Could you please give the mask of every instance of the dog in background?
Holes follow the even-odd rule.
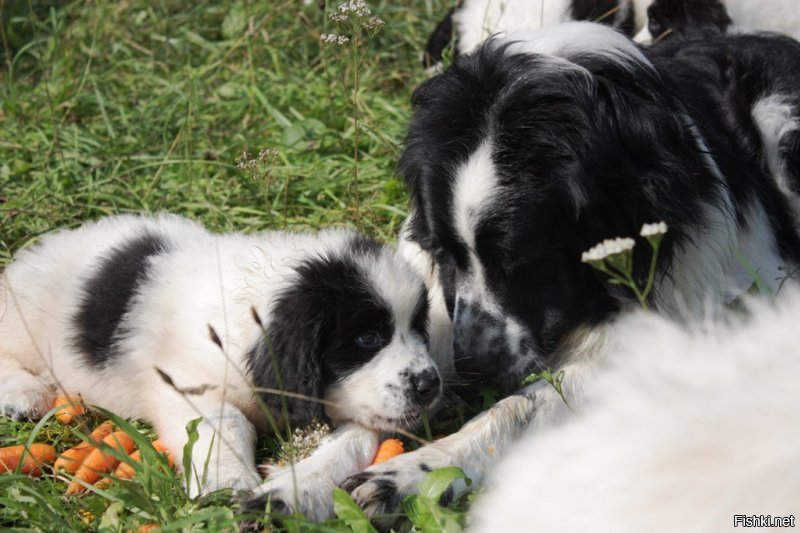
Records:
[[[381,515],[415,490],[426,468],[457,465],[477,484],[525,427],[544,427],[568,412],[558,394],[544,381],[520,389],[524,376],[547,369],[564,372],[563,390],[572,405],[580,405],[584,384],[613,354],[617,337],[628,333],[615,320],[638,306],[633,294],[581,260],[582,253],[607,238],[634,237],[633,277],[641,288],[648,278],[651,253],[640,232],[642,225],[663,220],[670,227],[661,244],[649,307],[662,314],[692,321],[736,298],[752,285],[755,271],[768,291],[777,292],[800,265],[800,43],[779,35],[721,36],[693,41],[671,40],[645,51],[619,33],[603,25],[577,22],[494,39],[419,86],[413,97],[414,112],[399,168],[413,195],[409,214],[401,239],[401,248],[427,278],[431,296],[431,350],[450,349],[452,365],[461,378],[497,384],[509,395],[454,434],[351,477],[343,484],[370,513]],[[466,490],[460,482],[452,487],[451,496]]]
[[[795,0],[586,0],[462,0],[439,22],[429,38],[423,53],[423,66],[430,69],[441,63],[444,50],[454,42],[454,56],[472,53],[485,40],[497,34],[533,30],[570,21],[596,21],[610,26],[642,43],[648,43],[654,39],[672,36],[697,36],[711,32],[726,32],[729,28],[736,31],[774,31],[800,39],[800,11]]]
[[[408,427],[440,396],[440,375],[426,348],[427,296],[421,278],[388,247],[347,230],[329,230],[318,233],[211,234],[198,224],[173,216],[118,216],[46,236],[33,248],[21,251],[3,273],[0,310],[0,414],[13,417],[39,416],[48,410],[58,389],[124,416],[151,421],[163,442],[181,459],[188,421],[203,416],[192,458],[195,471],[202,473],[208,460],[205,484],[193,490],[205,492],[220,488],[255,489],[248,503],[252,508],[271,498],[274,509],[292,507],[314,518],[328,517],[332,509],[329,493],[342,479],[368,466],[378,445],[378,432]],[[269,416],[281,427],[328,419],[339,428],[319,452],[293,470],[278,471],[262,485],[254,464],[255,429],[270,429]]]
[[[584,405],[560,426],[525,435],[489,474],[486,490],[471,510],[471,530],[476,533],[540,531],[582,532],[719,532],[733,530],[737,515],[787,517],[800,512],[800,423],[800,349],[795,333],[800,316],[800,292],[779,295],[778,303],[751,302],[748,317],[702,324],[691,331],[655,314],[638,314],[620,323],[626,334],[619,337],[609,369],[600,373],[587,387]]]
[[[689,38],[700,38],[704,35],[731,31],[735,33],[758,31],[769,31],[781,33],[800,40],[800,11],[796,2],[792,0],[768,0],[757,2],[746,0],[653,0],[647,9],[647,20],[636,36],[635,40],[642,43],[674,37]]]
[[[484,41],[497,33],[536,29],[569,21],[598,21],[616,28],[631,37],[637,30],[636,7],[628,0],[460,0],[437,25],[429,37],[423,53],[423,67],[432,68],[441,63],[444,50],[453,43],[455,56],[467,54],[474,51]]]

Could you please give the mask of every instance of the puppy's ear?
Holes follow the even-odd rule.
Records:
[[[264,329],[263,337],[251,352],[248,364],[255,388],[272,390],[258,390],[265,404],[275,416],[282,418],[286,414],[293,425],[306,425],[314,419],[325,420],[324,405],[317,400],[323,399],[324,391],[320,355],[323,340],[322,336],[326,323],[324,309],[317,306],[314,297],[296,290],[289,290],[282,295],[271,312],[269,322]],[[298,394],[309,399],[302,399],[283,395],[276,391]]]

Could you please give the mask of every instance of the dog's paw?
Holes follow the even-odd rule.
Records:
[[[275,514],[284,515],[292,514],[292,510],[285,501],[281,499],[279,495],[270,493],[260,494],[257,495],[252,492],[240,495],[237,499],[239,503],[239,508],[237,512],[244,519],[239,522],[239,528],[241,532],[254,532],[264,530],[265,526],[270,524],[274,526],[278,529],[280,524],[276,523]],[[265,522],[264,517],[268,511],[270,515],[269,521]]]
[[[293,467],[277,468],[272,468],[270,478],[254,490],[248,500],[248,509],[255,510],[254,506],[258,507],[263,511],[269,501],[271,511],[286,514],[297,512],[302,513],[306,518],[316,521],[324,520],[333,516],[333,505],[331,494],[335,486],[334,480],[323,471],[317,471],[307,468],[303,461]]]
[[[0,414],[16,420],[25,419],[39,419],[50,409],[52,400],[55,395],[53,390],[39,378],[27,372],[15,372],[0,378]]]
[[[383,515],[389,515],[396,511],[407,496],[417,493],[420,482],[434,469],[452,465],[452,461],[445,455],[430,445],[415,451],[397,456],[386,462],[372,466],[361,472],[350,477],[341,484],[342,488],[347,491],[365,512],[370,516],[379,518]],[[443,496],[444,504],[454,496],[451,488]]]

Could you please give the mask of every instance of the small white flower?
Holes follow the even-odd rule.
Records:
[[[642,237],[646,237],[658,235],[662,235],[666,233],[668,229],[668,227],[665,222],[657,222],[659,223],[645,224],[642,226],[640,234]]]
[[[385,22],[377,16],[371,16],[364,24],[364,29],[370,31],[378,29],[384,26]]]
[[[292,436],[290,441],[284,443],[281,450],[281,462],[286,463],[293,461],[299,461],[310,457],[320,446],[330,433],[330,427],[326,424],[317,421],[304,428],[296,428]]]
[[[633,239],[629,238],[617,238],[613,239],[607,239],[591,248],[582,254],[581,261],[585,263],[596,261],[600,261],[610,256],[615,255],[633,249],[635,243]]]
[[[320,41],[324,43],[341,45],[346,44],[350,39],[346,36],[342,35],[338,35],[331,33],[333,34],[322,34],[320,37]]]
[[[366,4],[365,0],[350,0],[345,2],[338,7],[338,12],[341,14],[353,13],[359,17],[365,17],[371,15],[371,12]]]

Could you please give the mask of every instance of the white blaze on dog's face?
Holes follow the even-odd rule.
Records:
[[[296,422],[322,416],[323,411],[336,425],[348,421],[355,421],[367,427],[385,430],[407,427],[415,422],[420,414],[434,404],[441,392],[439,372],[429,355],[426,344],[427,294],[421,279],[393,250],[361,237],[354,237],[344,252],[332,252],[310,257],[293,267],[294,278],[275,300],[270,308],[265,340],[253,353],[250,368],[256,387],[280,388],[280,381],[300,385],[298,392],[307,396],[325,399],[324,404],[289,399],[284,407],[280,398],[266,395],[265,399],[278,412],[288,406],[288,416]],[[280,354],[275,360],[275,367],[271,353]]]
[[[358,261],[370,285],[374,288],[375,322],[364,321],[357,330],[361,332],[353,342],[361,350],[373,351],[372,358],[348,374],[341,376],[327,388],[325,396],[332,404],[326,407],[326,412],[337,425],[342,420],[351,420],[367,427],[374,427],[386,430],[407,426],[416,421],[422,410],[430,407],[439,398],[441,383],[438,371],[428,354],[425,336],[427,309],[427,295],[420,281],[411,275],[410,268],[398,268],[397,258],[383,254],[378,257]],[[325,364],[335,368],[342,363],[337,352],[328,354]]]

